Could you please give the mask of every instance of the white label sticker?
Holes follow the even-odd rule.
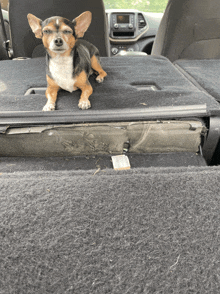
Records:
[[[116,170],[124,170],[129,169],[131,168],[129,158],[125,155],[120,155],[116,156],[112,156],[113,169],[114,168]]]

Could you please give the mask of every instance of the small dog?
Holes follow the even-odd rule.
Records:
[[[57,94],[60,88],[70,92],[80,89],[82,91],[81,94],[78,106],[82,109],[87,109],[91,107],[89,99],[90,95],[93,93],[93,89],[88,79],[93,72],[98,73],[95,81],[102,83],[107,74],[101,67],[99,53],[98,49],[92,44],[84,40],[77,39],[83,37],[91,22],[92,18],[91,12],[86,11],[72,21],[62,17],[57,16],[51,17],[43,21],[32,14],[28,14],[27,18],[30,26],[36,37],[41,39],[46,50],[47,72],[46,76],[47,80],[47,88],[46,92],[47,102],[42,111],[50,111],[55,110],[55,106],[57,98]]]

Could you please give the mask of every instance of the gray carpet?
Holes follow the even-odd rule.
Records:
[[[199,85],[201,87],[211,95],[219,102],[220,100],[220,88],[219,84],[220,66],[220,60],[216,59],[206,59],[204,60],[178,60],[174,63],[178,66],[185,72],[192,81],[196,81]]]
[[[220,215],[220,169],[216,167],[189,167],[187,168],[160,168],[134,169],[123,172],[118,172],[108,169],[95,173],[96,170],[80,171],[51,171],[0,173],[0,201],[0,293],[43,293],[111,294],[158,293],[220,293],[220,251],[219,247]]]
[[[110,155],[86,155],[88,156],[62,157],[0,157],[0,171],[3,173],[25,172],[36,171],[42,171],[79,170],[102,169],[100,170],[108,169],[112,169],[112,159]],[[207,164],[205,160],[202,155],[188,152],[181,152],[173,153],[166,153],[142,154],[135,154],[127,153],[130,163],[132,168],[149,167],[171,167],[194,166],[206,166]]]
[[[219,105],[215,99],[201,91],[191,83],[164,57],[146,56],[148,57],[137,57],[133,58],[127,57],[103,58],[101,60],[104,69],[108,74],[103,84],[98,84],[95,80],[95,76],[90,76],[90,81],[93,87],[94,91],[91,97],[92,110],[104,110],[127,109],[172,106],[195,105],[207,104],[208,110],[212,111],[219,110]],[[0,111],[41,111],[46,101],[45,94],[31,94],[24,97],[24,93],[30,88],[35,87],[46,87],[45,58],[36,58],[36,59],[17,61],[2,61],[0,71]],[[77,108],[80,95],[80,90],[70,93],[63,90],[59,92],[57,103],[57,110],[72,112],[77,114],[83,112]],[[13,113],[7,113],[13,116]]]

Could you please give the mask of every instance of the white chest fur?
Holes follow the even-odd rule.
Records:
[[[75,80],[73,77],[73,61],[72,56],[62,57],[58,55],[54,58],[51,58],[49,62],[49,69],[52,77],[57,84],[63,89],[67,91],[71,92],[74,90],[74,86]]]

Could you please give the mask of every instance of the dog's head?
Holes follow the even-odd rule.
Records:
[[[71,51],[75,44],[77,38],[83,37],[89,26],[92,20],[92,16],[91,12],[87,11],[80,15],[72,21],[69,20],[62,17],[56,16],[48,18],[43,21],[32,14],[28,14],[27,18],[30,26],[36,37],[42,39],[44,46],[48,51],[51,55],[58,54],[64,54],[69,51]]]

